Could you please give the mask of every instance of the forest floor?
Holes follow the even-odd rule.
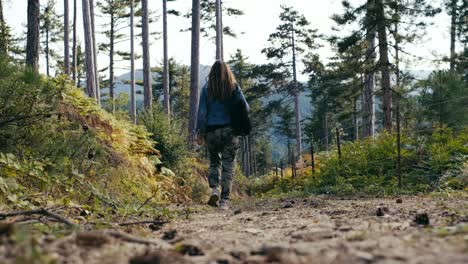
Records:
[[[234,203],[230,211],[222,211],[204,206],[193,206],[189,209],[174,205],[172,209],[190,211],[185,217],[179,218],[156,228],[145,226],[129,226],[119,230],[136,235],[147,229],[145,238],[160,244],[156,245],[146,245],[126,242],[122,239],[107,235],[71,235],[56,239],[43,238],[42,252],[59,263],[208,263],[372,263],[468,263],[468,200],[466,196],[445,197],[439,196],[421,197],[406,196],[391,199],[355,197],[345,198],[314,196],[303,198],[253,200],[248,202]],[[6,261],[17,253],[14,248],[7,249],[3,245],[0,256],[5,256],[5,263],[29,263]]]

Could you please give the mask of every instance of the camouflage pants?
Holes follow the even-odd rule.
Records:
[[[208,180],[211,188],[219,187],[220,175],[221,177],[221,199],[229,199],[231,188],[237,150],[239,149],[239,137],[234,135],[231,128],[228,127],[224,128],[220,128],[207,133],[205,138],[207,147],[208,147],[210,159],[210,164]],[[222,174],[220,173],[222,168]]]

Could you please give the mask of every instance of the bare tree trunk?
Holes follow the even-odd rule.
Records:
[[[70,61],[69,42],[69,0],[64,0],[64,62],[65,74],[69,76],[70,74]]]
[[[167,19],[167,0],[163,0],[163,58],[164,62],[163,63],[163,81],[164,101],[164,105],[165,111],[168,117],[170,117],[170,103],[169,80],[169,66],[168,59],[169,61],[168,54],[168,42]]]
[[[221,0],[216,0],[215,4],[216,10],[216,60],[221,60],[222,54],[221,56],[222,51],[221,34],[222,36],[221,15]]]
[[[49,78],[50,76],[50,70],[49,53],[49,28],[46,28],[46,38],[45,47],[46,65],[46,74]]]
[[[39,0],[28,0],[27,15],[27,28],[28,26],[27,35],[26,58],[26,65],[32,69],[38,72],[39,64],[39,23],[40,9]]]
[[[6,24],[3,13],[3,2],[4,1],[0,0],[0,37],[1,35],[0,44],[0,54],[7,54],[8,52],[8,36],[7,38],[8,32]]]
[[[143,77],[144,99],[144,104],[146,109],[152,109],[152,98],[151,75],[150,61],[149,44],[149,23],[148,4],[148,0],[141,0],[143,13],[142,20],[142,31],[143,65]]]
[[[450,5],[451,13],[450,38],[450,71],[454,71],[455,66],[456,50],[456,37],[457,17],[457,4],[458,0],[451,0]]]
[[[87,94],[91,97],[97,100],[96,89],[95,72],[93,52],[92,29],[91,22],[89,0],[82,0],[83,18],[83,22],[85,45],[85,49],[86,71],[86,78]]]
[[[374,127],[375,119],[374,96],[374,88],[375,56],[375,31],[372,27],[367,30],[367,36],[366,40],[367,44],[367,49],[366,53],[367,61],[367,65],[365,75],[365,86],[363,100],[363,137],[374,137],[374,133],[375,129]],[[367,0],[368,7],[367,16],[370,21],[374,15],[374,0]]]
[[[77,61],[77,0],[74,0],[73,22],[73,48],[72,52],[73,62],[73,80],[76,86],[78,84],[77,81],[77,66],[78,68]]]
[[[400,66],[399,68],[400,62],[399,48],[400,38],[398,31],[399,33],[399,28],[398,26],[400,22],[398,18],[395,22],[394,25],[394,32],[393,32],[395,44],[394,46],[395,54],[395,64],[396,86],[399,87],[400,83]],[[397,19],[399,16],[398,11],[398,0],[396,0],[395,11],[394,15]]]
[[[114,45],[115,25],[114,14],[114,10],[113,10],[109,13],[111,13],[110,32],[109,61],[110,61],[109,66],[109,93],[112,113],[115,113],[115,106],[114,85]]]
[[[383,92],[383,113],[384,117],[383,120],[384,128],[389,134],[392,130],[392,102],[390,82],[390,65],[388,57],[388,46],[386,26],[385,22],[384,7],[382,0],[376,0],[376,18],[378,22],[377,27],[379,43],[379,55],[380,53],[379,65],[381,70],[382,80],[381,80]]]
[[[136,123],[136,106],[135,93],[136,95],[135,86],[135,65],[134,44],[134,0],[131,0],[130,5],[130,52],[131,60],[130,58],[131,65],[130,80],[131,78],[130,86],[131,84],[130,106],[130,116],[133,123]]]
[[[189,124],[189,142],[192,146],[194,141],[195,135],[195,131],[197,119],[197,115],[199,94],[199,66],[200,60],[199,56],[200,42],[200,0],[192,0],[192,31],[191,54],[191,73],[190,88],[191,86],[190,95]]]
[[[95,80],[95,85],[96,97],[98,105],[102,104],[101,103],[100,86],[99,82],[99,78],[97,62],[97,49],[95,31],[95,19],[94,4],[94,0],[89,0],[90,10],[91,28],[92,32],[92,36],[93,56],[94,76]]]
[[[294,104],[295,116],[296,138],[296,142],[297,148],[296,146],[297,156],[298,160],[302,160],[302,146],[301,129],[301,125],[300,123],[301,121],[299,105],[299,90],[297,82],[296,56],[295,38],[294,25],[293,23],[292,28],[292,52],[293,56],[292,60],[293,70],[293,84]]]
[[[354,133],[354,140],[357,141],[359,140],[359,126],[358,121],[357,104],[357,98],[355,98],[353,104],[353,115]]]
[[[324,116],[324,128],[325,144],[325,148],[327,152],[329,149],[329,139],[328,122],[328,114],[325,107]],[[326,108],[326,103],[325,106]]]
[[[220,19],[221,37],[221,60],[224,61],[224,36],[223,19],[223,9],[222,7],[223,3],[224,2],[220,1]]]
[[[248,146],[247,144],[248,150],[247,148],[248,156],[248,176],[251,176],[253,173],[253,165],[252,148],[252,138],[250,134],[248,137]]]

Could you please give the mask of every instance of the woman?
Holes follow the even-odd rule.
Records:
[[[216,208],[220,197],[219,208],[225,210],[229,209],[228,202],[232,184],[233,172],[235,164],[235,159],[239,145],[239,136],[235,135],[230,125],[231,117],[230,118],[231,111],[229,101],[234,93],[238,91],[248,110],[249,107],[241,90],[234,76],[229,67],[226,63],[217,60],[213,65],[210,71],[207,84],[202,89],[199,102],[197,125],[197,140],[200,145],[204,139],[209,150],[210,164],[208,181],[212,192],[208,204]],[[221,175],[221,197],[219,191],[220,177]]]

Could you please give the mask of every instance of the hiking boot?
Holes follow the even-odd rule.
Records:
[[[212,191],[212,193],[209,199],[208,204],[209,205],[213,207],[217,207],[218,205],[219,196],[219,192],[217,188],[213,188]]]
[[[219,207],[222,210],[227,210],[229,209],[228,200],[224,199],[223,198],[220,202]]]

